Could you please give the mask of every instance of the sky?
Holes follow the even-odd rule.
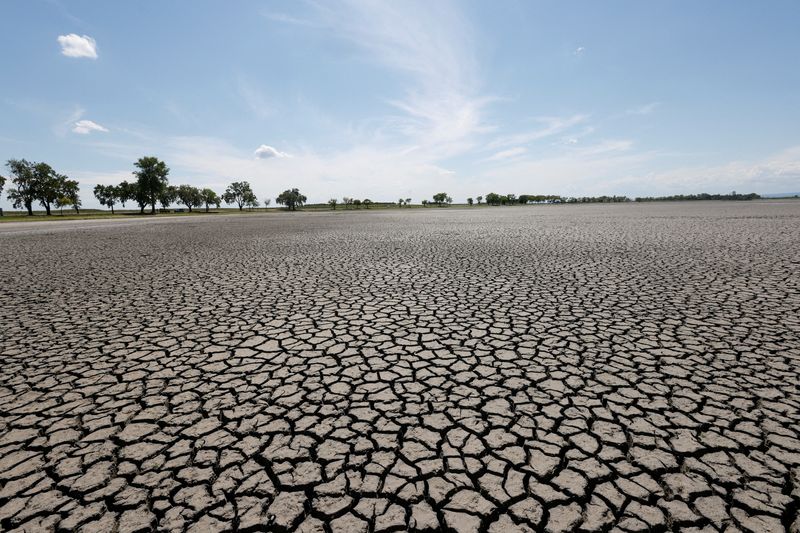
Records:
[[[230,181],[248,180],[259,198],[273,198],[289,187],[299,187],[312,203],[345,196],[387,201],[410,197],[415,203],[443,190],[459,202],[488,193],[584,195],[619,194],[634,196],[708,192],[792,192],[800,190],[800,8],[797,1],[532,1],[383,1],[360,0],[220,2],[189,0],[131,2],[32,0],[0,2],[0,160],[19,158],[46,162],[81,183],[84,207],[99,206],[91,192],[94,185],[130,180],[134,161],[145,154],[160,157],[170,166],[170,183],[208,186],[221,192]],[[11,208],[4,194],[0,207]]]

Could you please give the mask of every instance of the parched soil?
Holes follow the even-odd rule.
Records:
[[[23,531],[368,531],[449,529],[459,531],[683,530],[776,532],[800,527],[800,201],[397,210],[380,212],[304,213],[29,225],[3,224],[0,238],[0,529]]]

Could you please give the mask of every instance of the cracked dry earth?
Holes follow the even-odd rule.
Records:
[[[425,530],[484,531],[800,531],[800,202],[557,206],[254,215],[0,227],[0,527],[9,531],[378,531]]]

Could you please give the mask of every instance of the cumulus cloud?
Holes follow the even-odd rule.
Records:
[[[266,145],[262,144],[255,150],[254,154],[256,158],[263,159],[280,158],[289,157],[289,154],[282,152],[271,146]]]
[[[581,46],[577,48],[576,48],[573,53],[574,55],[578,56],[582,55],[585,51],[585,47]]]
[[[75,122],[72,129],[73,132],[79,134],[88,134],[94,131],[104,132],[108,132],[108,129],[93,121],[89,120],[80,120]]]
[[[61,52],[64,56],[78,58],[86,58],[97,59],[96,43],[94,39],[86,35],[80,36],[76,34],[59,35],[57,41],[61,46]]]

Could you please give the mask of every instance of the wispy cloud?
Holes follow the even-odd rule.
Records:
[[[582,114],[576,114],[566,117],[540,117],[534,120],[541,126],[537,128],[513,134],[499,136],[486,145],[488,149],[494,149],[505,146],[529,144],[533,142],[560,134],[562,134],[578,125],[584,124],[588,119],[590,115]]]
[[[99,132],[108,132],[108,129],[93,121],[83,119],[85,120],[80,120],[74,123],[72,130],[74,133],[86,135],[94,131]]]
[[[579,56],[584,54],[586,50],[586,48],[582,46],[578,46],[573,52],[573,55]]]
[[[527,149],[523,147],[516,147],[509,149],[500,151],[496,153],[485,159],[485,161],[494,161],[505,160],[513,158],[521,155],[526,153]]]
[[[237,89],[238,93],[248,110],[259,118],[264,119],[269,117],[274,114],[274,109],[272,105],[268,100],[262,91],[252,84],[242,76],[239,76],[237,82]]]
[[[648,115],[654,112],[661,104],[660,102],[652,102],[647,104],[636,106],[628,109],[625,113],[628,115]]]
[[[59,36],[57,40],[61,47],[61,52],[64,56],[76,58],[84,58],[97,59],[97,49],[95,39],[86,35],[68,34]]]

